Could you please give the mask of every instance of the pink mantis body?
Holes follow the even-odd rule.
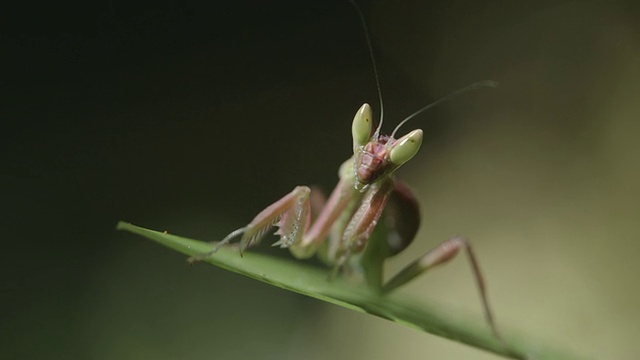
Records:
[[[383,267],[385,259],[402,251],[413,241],[419,225],[419,210],[417,201],[407,186],[395,177],[394,172],[416,154],[422,143],[423,133],[421,129],[414,130],[398,139],[393,136],[379,134],[379,127],[374,131],[371,108],[365,103],[357,112],[352,123],[353,156],[342,164],[339,171],[339,182],[324,205],[310,203],[311,188],[304,186],[297,186],[289,193],[263,210],[247,225],[232,232],[214,246],[212,252],[188,259],[193,262],[212,255],[220,248],[235,238],[240,237],[240,252],[260,242],[272,227],[279,227],[275,234],[281,238],[272,245],[288,249],[296,258],[305,259],[317,254],[326,263],[333,267],[334,275],[343,267],[353,272],[361,272],[372,289],[382,294],[388,293],[434,267],[447,262],[463,249],[467,253],[480,294],[486,318],[493,331],[497,333],[486,294],[484,282],[477,260],[468,241],[460,237],[450,238],[411,263],[388,281],[383,283]],[[315,221],[311,224],[311,208],[323,206]],[[382,219],[387,226],[377,226]]]
[[[353,155],[340,166],[338,183],[327,201],[310,197],[311,189],[306,186],[297,186],[292,191],[257,214],[249,224],[232,232],[214,246],[211,252],[187,259],[192,263],[213,255],[219,248],[240,237],[240,253],[261,241],[272,227],[279,227],[275,233],[280,239],[272,245],[288,249],[296,258],[305,259],[316,255],[332,268],[334,277],[341,268],[351,273],[361,273],[372,290],[380,294],[387,294],[427,271],[450,260],[462,250],[467,253],[479,291],[485,316],[495,336],[499,338],[487,297],[483,278],[476,257],[468,240],[460,237],[452,237],[416,259],[402,270],[385,282],[383,274],[384,261],[408,247],[416,235],[420,220],[418,202],[407,186],[393,175],[398,168],[413,158],[420,148],[423,138],[423,130],[417,129],[397,139],[394,135],[400,127],[410,119],[437,104],[465,92],[483,87],[496,87],[493,81],[481,81],[456,91],[417,111],[402,121],[390,136],[381,134],[382,114],[378,127],[374,128],[371,107],[367,104],[362,105],[354,117],[352,125]],[[365,33],[376,77],[382,113],[382,99],[376,67],[365,21],[357,5],[352,2],[359,14]],[[311,209],[322,209],[312,222]]]

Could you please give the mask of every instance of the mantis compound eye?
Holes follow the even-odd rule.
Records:
[[[389,158],[392,163],[399,166],[405,163],[414,157],[421,146],[423,138],[423,130],[417,129],[398,139],[391,147]]]
[[[359,147],[363,146],[368,143],[370,139],[372,134],[373,122],[372,111],[370,106],[365,103],[359,109],[354,117],[352,125],[352,130],[353,146],[354,150]]]

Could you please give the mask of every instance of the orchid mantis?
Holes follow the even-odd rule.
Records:
[[[384,281],[383,267],[386,259],[406,249],[412,242],[417,232],[420,220],[418,201],[407,186],[395,177],[395,171],[414,157],[420,148],[423,140],[423,131],[418,128],[396,139],[397,130],[410,119],[437,104],[465,92],[483,87],[495,87],[495,82],[481,81],[456,91],[417,111],[402,121],[389,136],[381,133],[383,108],[378,75],[366,24],[362,12],[356,7],[364,28],[374,69],[381,109],[380,121],[375,128],[371,107],[366,103],[360,107],[354,116],[351,129],[353,155],[339,167],[339,182],[327,200],[311,196],[311,189],[306,186],[297,186],[292,191],[257,214],[249,224],[233,231],[215,245],[210,252],[189,258],[190,264],[213,255],[220,248],[239,238],[240,253],[259,243],[274,226],[279,229],[274,233],[280,238],[272,245],[288,249],[297,259],[305,259],[316,255],[324,262],[333,268],[332,276],[336,276],[340,270],[349,273],[361,273],[372,290],[382,295],[389,293],[431,269],[450,260],[461,251],[466,252],[475,281],[478,287],[485,316],[494,334],[498,335],[477,259],[468,240],[461,237],[452,237],[418,258],[388,280]],[[312,218],[312,209],[322,209]]]

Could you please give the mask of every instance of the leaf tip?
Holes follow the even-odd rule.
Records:
[[[116,226],[116,230],[125,230],[132,224],[122,221],[118,221],[117,225]]]

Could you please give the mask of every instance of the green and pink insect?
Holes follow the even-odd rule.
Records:
[[[464,92],[478,88],[495,86],[495,82],[485,81],[476,83],[455,92],[417,111],[402,121],[389,136],[382,134],[382,98],[371,44],[363,17],[359,12],[365,31],[376,78],[381,109],[380,121],[375,128],[371,107],[366,103],[356,112],[351,126],[353,155],[340,166],[338,183],[327,200],[321,195],[311,196],[311,189],[306,186],[297,186],[292,191],[263,210],[247,225],[233,231],[215,245],[211,252],[190,258],[191,263],[213,255],[218,249],[240,237],[240,254],[250,247],[258,244],[273,227],[278,228],[275,234],[280,238],[273,245],[288,249],[297,259],[306,259],[316,255],[333,270],[332,277],[340,272],[361,274],[372,290],[381,294],[389,293],[429,270],[452,259],[462,250],[467,254],[480,295],[485,316],[494,333],[498,335],[487,297],[484,282],[477,259],[468,240],[461,237],[452,237],[416,259],[388,280],[384,281],[383,268],[386,259],[406,249],[414,239],[419,227],[420,219],[418,202],[407,185],[396,178],[395,172],[417,154],[423,141],[423,130],[417,129],[396,139],[396,133],[408,120],[439,103]]]

